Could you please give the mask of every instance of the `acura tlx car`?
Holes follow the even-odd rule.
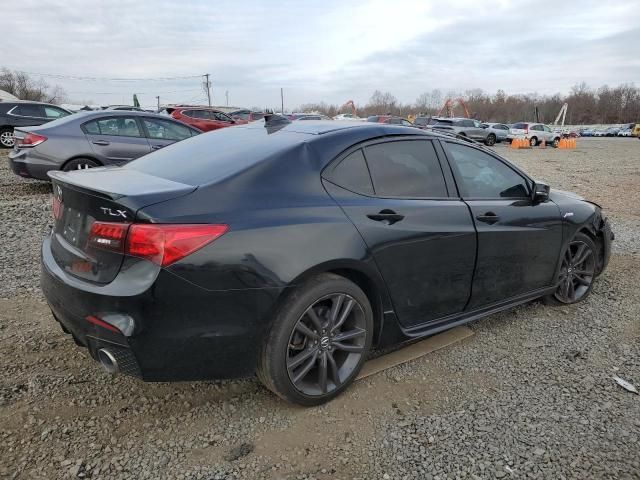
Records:
[[[571,304],[587,298],[595,280],[608,263],[613,235],[600,207],[567,192],[552,190],[485,147],[449,136],[408,127],[362,122],[292,122],[272,114],[266,120],[197,136],[145,156],[122,167],[106,167],[70,172],[52,171],[54,227],[42,245],[42,287],[56,320],[109,371],[130,374],[151,382],[227,378],[256,374],[267,387],[288,401],[314,406],[335,397],[353,381],[370,351],[444,330],[537,298],[558,304]]]

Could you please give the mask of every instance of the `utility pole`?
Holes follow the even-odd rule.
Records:
[[[208,74],[203,75],[206,79],[204,85],[204,86],[206,90],[208,101],[208,106],[211,106],[211,93],[210,91],[211,83],[209,80],[210,74],[206,73]]]
[[[284,100],[283,89],[281,86],[281,113],[284,113]]]
[[[157,102],[157,112],[160,112],[160,97],[158,96],[156,96]]]
[[[229,104],[229,94],[228,90],[225,91],[226,101],[226,105],[228,108]]]

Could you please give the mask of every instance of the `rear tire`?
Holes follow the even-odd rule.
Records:
[[[373,313],[367,297],[357,285],[341,276],[327,273],[315,276],[290,293],[277,310],[270,330],[265,339],[256,373],[261,382],[268,388],[286,401],[305,406],[319,405],[332,399],[344,391],[354,380],[366,359],[371,346],[373,334]]]
[[[62,170],[67,172],[69,171],[80,170],[98,167],[102,165],[98,162],[89,158],[76,158],[69,161],[63,166]]]
[[[557,280],[558,286],[554,293],[545,297],[544,302],[551,305],[567,305],[580,302],[587,298],[591,291],[597,274],[598,262],[598,250],[594,241],[588,235],[578,232],[563,251],[562,262]]]
[[[0,148],[13,148],[15,141],[13,132],[13,128],[10,127],[0,128]]]
[[[537,137],[531,137],[530,141],[530,145],[531,147],[535,147],[539,144],[538,143]]]
[[[491,146],[495,145],[496,141],[496,137],[494,133],[488,135],[485,141],[485,145],[490,146]]]

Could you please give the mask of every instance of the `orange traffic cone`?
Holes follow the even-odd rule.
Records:
[[[559,141],[558,145],[558,149],[565,149],[566,147],[566,142],[564,138],[561,138]]]
[[[513,138],[511,141],[510,148],[513,149],[517,149],[518,147],[518,143],[517,145],[518,140],[517,138]]]

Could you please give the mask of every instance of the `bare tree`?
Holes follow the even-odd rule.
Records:
[[[66,95],[63,89],[58,85],[51,87],[41,79],[36,81],[31,78],[28,74],[18,71],[13,72],[5,68],[0,71],[0,89],[8,92],[23,100],[41,101],[51,103],[61,103],[66,99]]]

